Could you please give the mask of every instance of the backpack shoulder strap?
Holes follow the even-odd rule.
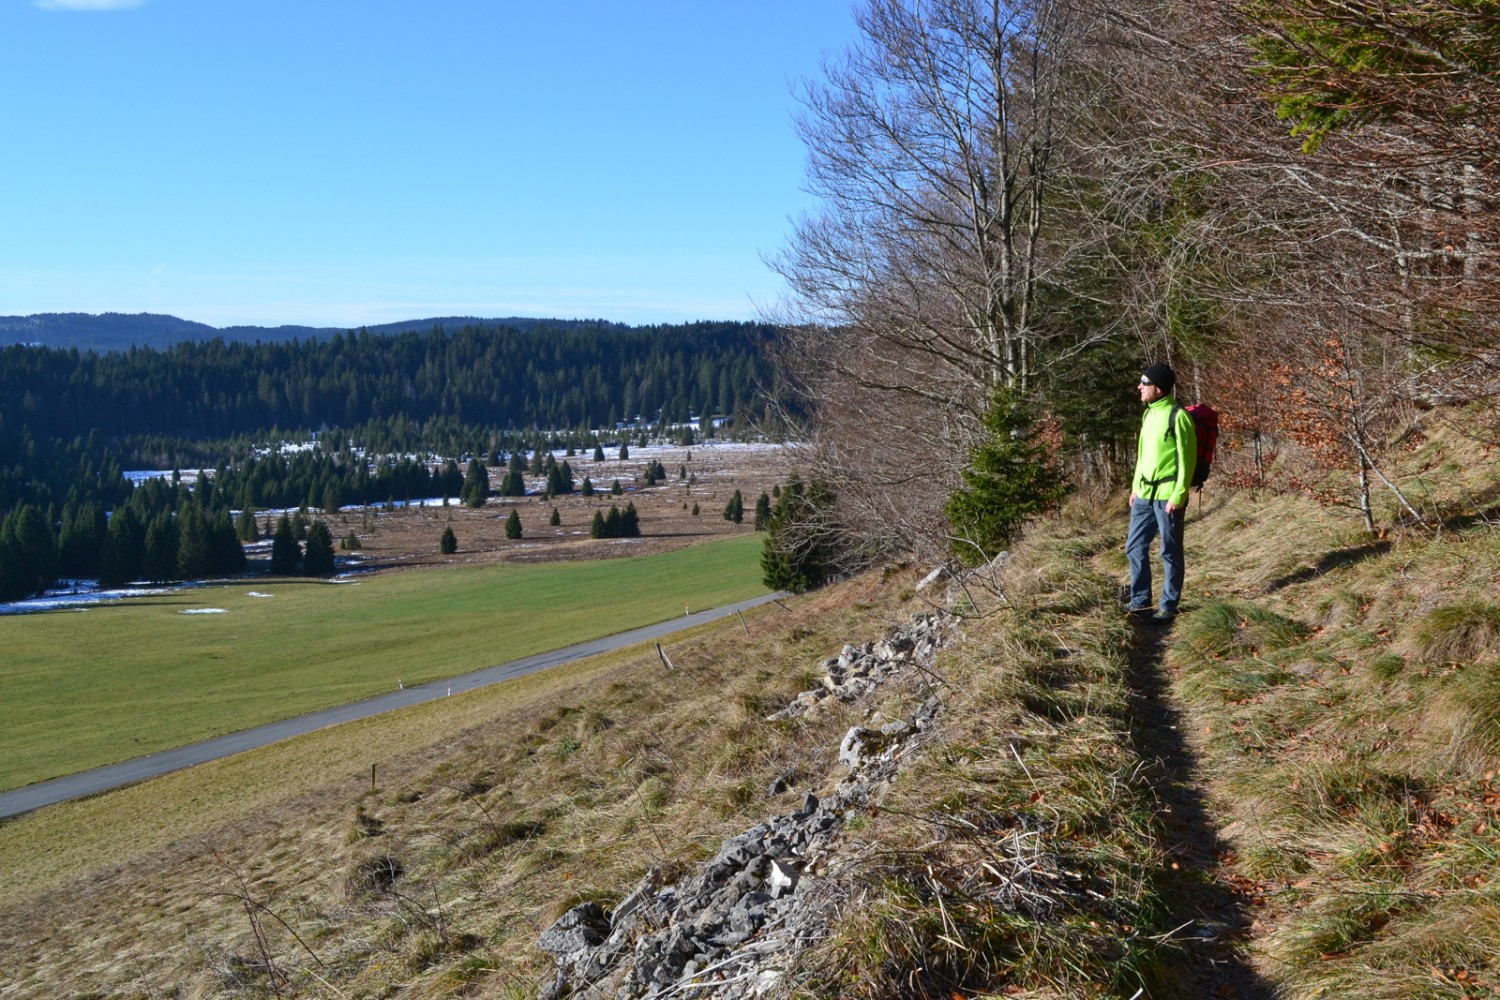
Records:
[[[1175,418],[1178,412],[1186,412],[1186,408],[1181,405],[1174,402],[1174,404],[1170,411],[1163,440],[1174,438],[1175,426]]]

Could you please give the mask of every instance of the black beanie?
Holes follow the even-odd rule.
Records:
[[[1167,364],[1155,363],[1144,368],[1141,374],[1153,384],[1159,387],[1165,393],[1171,393],[1175,384],[1175,376],[1172,370]]]

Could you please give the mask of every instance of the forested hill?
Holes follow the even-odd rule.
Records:
[[[168,315],[144,313],[132,314],[45,313],[22,316],[0,316],[0,345],[12,344],[105,352],[128,350],[132,347],[166,348],[182,342],[222,339],[228,342],[278,342],[327,339],[346,329],[292,325],[273,327],[249,326],[214,327]],[[362,327],[371,334],[386,335],[437,328],[457,329],[467,325],[505,326],[520,330],[596,328],[627,329],[623,325],[597,320],[571,320],[524,318],[482,319],[471,317],[442,317],[419,319]]]
[[[602,324],[532,328],[475,325],[383,336],[366,331],[336,334],[323,341],[271,343],[187,342],[168,348],[102,353],[19,346],[0,348],[0,465],[16,462],[24,439],[69,441],[97,430],[116,443],[137,435],[198,439],[262,433],[273,427],[288,429],[346,428],[399,417],[414,423],[449,417],[457,425],[500,429],[609,427],[639,415],[649,420],[684,421],[702,411],[749,416],[772,373],[761,347],[776,334],[769,326],[727,322],[631,328]]]
[[[338,506],[342,503],[459,495],[465,483],[454,458],[471,454],[470,471],[481,504],[489,486],[484,462],[517,464],[552,448],[601,447],[604,440],[624,441],[646,431],[632,423],[683,425],[695,417],[699,433],[725,433],[716,417],[727,417],[735,434],[766,417],[776,374],[764,349],[777,329],[746,323],[705,323],[632,329],[609,324],[468,325],[386,335],[348,332],[310,341],[231,343],[220,338],[108,353],[16,345],[0,348],[0,601],[42,590],[64,577],[96,577],[108,581],[192,579],[236,570],[244,561],[229,507],[239,505],[241,540],[255,535],[250,507]],[[134,489],[121,468],[215,468],[196,490],[154,482]],[[265,457],[262,445],[308,438],[325,429],[315,449]],[[547,480],[549,493],[574,490],[566,464]],[[672,432],[689,442],[694,428],[682,425]],[[433,478],[430,466],[444,459],[442,474]]]

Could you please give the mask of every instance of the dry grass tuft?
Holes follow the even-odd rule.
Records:
[[[1467,663],[1490,658],[1500,649],[1500,604],[1486,600],[1466,599],[1442,605],[1430,611],[1418,621],[1413,630],[1410,642],[1411,653],[1420,660],[1431,664],[1454,663]]]

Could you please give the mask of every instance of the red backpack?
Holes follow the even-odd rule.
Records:
[[[1218,413],[1210,405],[1199,403],[1184,407],[1174,407],[1168,422],[1168,428],[1166,436],[1170,437],[1175,426],[1175,415],[1178,410],[1185,410],[1194,423],[1196,440],[1196,461],[1195,470],[1190,486],[1201,489],[1210,472],[1218,436]]]

